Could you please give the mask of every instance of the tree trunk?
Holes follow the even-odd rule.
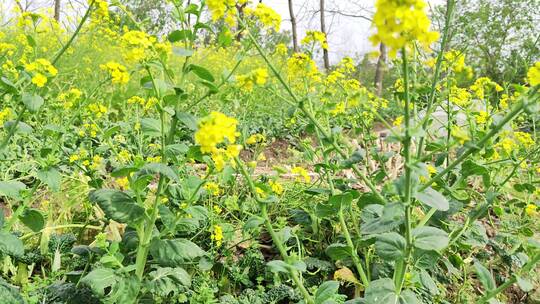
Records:
[[[386,46],[382,43],[380,43],[380,54],[377,63],[376,67],[374,83],[378,97],[382,95],[383,87],[384,71],[386,63]]]
[[[58,23],[60,20],[61,2],[61,1],[62,0],[55,0],[54,5],[54,18]]]
[[[321,32],[325,34],[327,40],[328,42],[328,37],[326,32],[325,15],[325,0],[320,0],[320,14],[321,28]],[[328,50],[327,49],[323,49],[324,65],[325,69],[328,71],[330,67]]]
[[[295,53],[299,51],[298,44],[297,26],[295,14],[294,13],[293,0],[288,0],[289,10],[291,22],[292,31],[293,49]]]

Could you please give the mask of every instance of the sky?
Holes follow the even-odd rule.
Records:
[[[375,0],[326,0],[326,19],[329,47],[329,51],[331,63],[335,63],[345,56],[359,57],[376,49],[373,46],[368,40],[373,31],[369,19],[373,16]],[[307,30],[320,30],[319,0],[293,0],[295,14],[298,22],[299,40],[301,40]],[[290,22],[288,4],[288,0],[264,0],[263,2],[276,10],[282,17],[281,31],[290,31],[291,27]],[[24,4],[28,2],[32,3],[31,8],[52,7],[53,0],[20,0]],[[0,0],[0,15],[4,15],[12,9],[15,4],[15,0]],[[86,0],[61,0],[65,5],[86,3]],[[444,3],[444,0],[428,0],[430,6]]]

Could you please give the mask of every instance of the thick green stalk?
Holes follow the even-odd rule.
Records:
[[[410,123],[411,119],[410,110],[409,77],[409,69],[406,49],[402,48],[402,63],[405,92],[404,118],[405,128],[405,135],[403,139],[403,152],[405,160],[405,185],[403,201],[405,208],[405,238],[406,240],[405,257],[404,261],[396,264],[396,270],[394,276],[394,280],[396,287],[396,293],[400,293],[404,283],[405,277],[408,267],[410,256],[412,252],[412,237],[411,233],[412,227],[411,218],[412,200],[411,202],[412,190],[412,172],[411,168],[412,164],[411,149],[411,144],[412,138],[410,132],[411,127]]]
[[[153,234],[155,223],[159,214],[159,205],[163,188],[165,187],[166,177],[160,174],[154,201],[151,207],[151,213],[149,217],[142,226],[138,229],[139,239],[140,239],[136,257],[136,268],[135,273],[140,282],[143,277],[149,250],[149,247]],[[171,137],[167,138],[164,128],[165,124],[165,117],[162,106],[160,106],[161,141],[161,154],[163,163],[167,163],[165,149],[168,141],[171,141],[175,138]],[[151,80],[155,94],[161,103],[162,99],[156,85],[155,79],[149,67],[146,68]]]

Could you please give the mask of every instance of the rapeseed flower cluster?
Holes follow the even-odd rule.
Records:
[[[328,44],[327,39],[325,33],[323,33],[319,31],[306,31],[306,36],[302,39],[301,43],[305,45],[310,45],[308,44],[314,43],[319,44],[322,48],[327,50],[328,48]]]
[[[223,241],[223,230],[221,226],[219,225],[214,225],[211,230],[210,233],[211,231],[210,239],[215,242],[217,247],[219,247],[222,245]]]
[[[493,89],[497,92],[499,92],[503,91],[503,88],[498,84],[487,77],[481,77],[477,79],[473,85],[471,85],[469,89],[473,92],[478,99],[483,100],[485,99],[486,89],[489,90]]]
[[[437,40],[439,36],[438,32],[430,31],[430,27],[431,23],[425,11],[426,3],[422,0],[377,0],[375,5],[376,11],[372,21],[378,32],[369,38],[375,44],[383,43],[388,46],[390,57],[395,58],[399,50],[407,46],[412,42],[416,40],[422,45],[427,48],[429,45]]]
[[[535,86],[540,84],[540,61],[538,62],[536,62],[535,65],[530,68],[527,73],[527,81],[531,86]]]
[[[317,83],[321,81],[321,75],[315,62],[311,58],[311,57],[304,53],[295,53],[287,60],[287,64],[289,80],[292,81],[296,79],[300,81],[300,85],[304,85],[304,80],[309,81],[307,82]]]
[[[31,82],[38,87],[44,87],[47,82],[49,78],[56,76],[58,72],[56,68],[46,59],[42,58],[38,58],[34,62],[28,63],[24,65],[25,71],[31,75]]]
[[[112,61],[108,62],[108,63],[100,65],[100,69],[101,69],[108,72],[113,84],[118,84],[123,85],[128,83],[130,79],[130,75],[127,71],[126,67],[122,65]]]
[[[172,49],[171,43],[163,42],[158,42],[157,38],[141,31],[131,30],[124,33],[121,38],[122,51],[124,54],[124,59],[129,62],[138,62],[150,59],[160,55],[164,55],[166,56],[171,53]]]
[[[232,163],[233,159],[238,156],[242,147],[240,145],[236,145],[235,143],[240,134],[236,130],[238,123],[236,119],[229,117],[222,113],[214,111],[210,113],[210,115],[200,120],[198,130],[195,134],[195,142],[200,146],[201,152],[210,154],[217,171],[221,171],[227,163]]]
[[[58,100],[61,104],[62,107],[67,110],[71,109],[78,102],[82,95],[82,93],[79,89],[75,88],[74,88],[69,89],[69,90],[58,95]]]
[[[301,167],[296,166],[291,169],[291,173],[295,175],[295,181],[300,182],[305,181],[303,182],[309,183],[311,180],[311,176],[309,175],[307,170]]]
[[[251,15],[256,17],[264,26],[274,30],[279,31],[281,23],[281,16],[271,8],[263,3],[259,3],[255,9],[249,8],[246,9],[245,12],[247,16]]]
[[[239,75],[235,78],[240,88],[247,91],[252,91],[255,85],[262,86],[266,83],[269,75],[267,69],[263,68],[258,68],[247,74],[243,75]]]
[[[9,108],[4,108],[4,109],[0,111],[0,125],[1,127],[4,123],[6,121],[11,117],[12,113],[11,109]]]

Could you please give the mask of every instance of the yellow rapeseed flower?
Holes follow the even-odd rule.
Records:
[[[531,86],[535,86],[540,84],[540,61],[539,61],[535,63],[535,65],[530,68],[527,73],[527,81]]]

